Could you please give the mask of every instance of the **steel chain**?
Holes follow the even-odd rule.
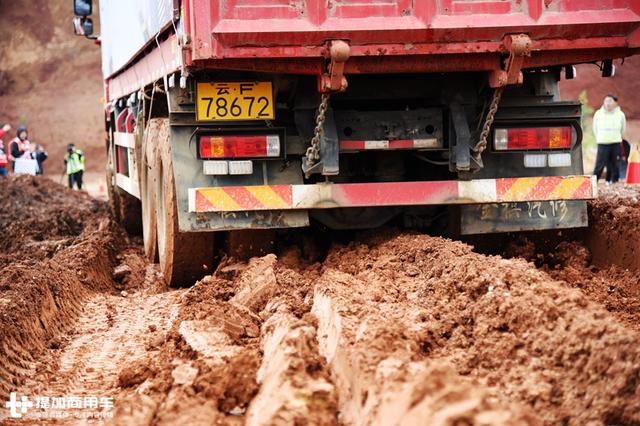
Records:
[[[331,95],[327,93],[321,94],[321,101],[319,105],[316,120],[316,125],[314,131],[314,135],[306,152],[306,164],[308,168],[314,165],[320,158],[320,140],[322,135],[324,123],[326,118],[326,112],[328,108],[328,102]]]
[[[475,154],[475,158],[479,158],[482,153],[487,147],[487,139],[497,111],[501,98],[504,87],[503,86],[495,89],[492,99],[490,107],[485,120],[483,126],[478,143],[472,148],[473,153]]]

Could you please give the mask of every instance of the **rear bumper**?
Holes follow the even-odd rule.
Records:
[[[339,184],[327,183],[304,185],[280,185],[189,188],[188,193],[189,212],[195,213],[276,210],[296,210],[361,207],[436,205],[518,202],[527,201],[582,200],[595,198],[597,194],[597,182],[595,176],[547,176],[541,177],[487,179],[464,181],[394,182],[376,183],[355,183]]]

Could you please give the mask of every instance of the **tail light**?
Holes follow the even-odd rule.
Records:
[[[567,149],[571,147],[571,127],[540,127],[536,128],[496,128],[494,131],[494,144],[495,150],[522,150],[545,149]]]
[[[247,158],[276,157],[280,156],[280,138],[278,134],[272,135],[237,135],[199,136],[199,150],[200,158],[205,159],[238,158]]]

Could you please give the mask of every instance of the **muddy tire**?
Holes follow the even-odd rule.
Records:
[[[167,119],[162,119],[159,123],[157,146],[158,150],[158,165],[157,170],[158,176],[156,188],[157,239],[160,268],[166,281],[171,287],[181,287],[191,285],[206,274],[211,273],[214,259],[214,233],[180,233],[178,229],[178,212],[173,171],[169,129],[169,123]]]
[[[120,210],[119,203],[120,205],[120,199],[115,182],[115,166],[113,161],[114,155],[112,145],[108,142],[108,151],[106,169],[106,178],[108,197],[108,203],[113,216],[116,221],[120,222],[119,214]]]
[[[154,118],[150,120],[144,134],[141,153],[140,182],[141,207],[142,219],[142,231],[145,255],[150,262],[158,262],[157,235],[156,191],[158,183],[158,162],[157,143],[160,137],[159,132],[164,125],[162,121],[167,119]]]

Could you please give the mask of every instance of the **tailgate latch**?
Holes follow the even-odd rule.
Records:
[[[344,70],[345,62],[350,58],[350,47],[348,43],[342,40],[331,40],[328,44],[328,49],[325,55],[330,61],[327,72],[319,76],[318,85],[318,92],[323,93],[342,92],[346,90],[348,84],[344,74]]]
[[[489,77],[489,85],[494,88],[523,83],[523,75],[521,70],[524,62],[524,58],[531,55],[531,47],[532,43],[530,37],[525,34],[518,34],[516,35],[507,35],[503,38],[502,47],[509,55],[506,61],[505,69],[495,70],[491,71]]]

